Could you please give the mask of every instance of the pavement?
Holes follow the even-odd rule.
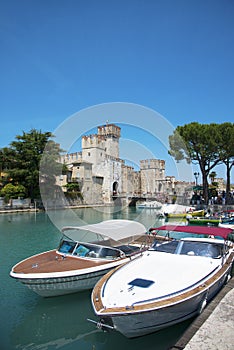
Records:
[[[196,318],[181,338],[171,349],[198,350],[234,350],[234,276],[218,294],[206,308],[201,315]]]

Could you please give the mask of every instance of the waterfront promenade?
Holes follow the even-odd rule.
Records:
[[[206,308],[201,315],[196,318],[183,335],[171,349],[172,350],[180,349],[189,350],[230,350],[234,349],[234,276],[210,303]]]

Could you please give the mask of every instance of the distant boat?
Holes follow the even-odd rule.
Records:
[[[77,292],[84,290],[91,289],[99,279],[99,278],[112,269],[134,258],[139,254],[141,250],[146,250],[144,240],[148,240],[148,235],[145,234],[147,230],[141,223],[128,220],[107,220],[99,223],[75,227],[71,226],[62,228],[63,236],[58,249],[48,251],[35,255],[24,260],[15,265],[10,272],[10,276],[16,279],[38,294],[45,297],[55,296]]]
[[[233,229],[234,231],[234,216],[232,216],[228,218],[223,218],[219,224],[220,227],[229,228]]]
[[[195,217],[200,216],[204,216],[205,213],[204,210],[193,210],[195,211],[191,211],[180,213],[176,212],[172,213],[165,213],[165,216],[168,218],[187,218],[197,216]]]
[[[211,225],[218,226],[218,225],[221,221],[221,219],[217,217],[187,217],[189,224],[194,225]]]
[[[195,207],[191,206],[176,204],[170,204],[166,203],[165,205],[164,203],[160,211],[165,217],[170,218],[186,218],[186,215],[193,213],[195,211]],[[196,213],[200,213],[200,211],[196,211]],[[204,212],[205,211],[201,212],[204,213]],[[200,214],[203,215],[205,214]]]
[[[136,205],[138,207],[136,208],[145,209],[158,209],[158,210],[162,208],[162,203],[155,201],[146,201],[141,203],[140,203]]]
[[[144,252],[136,259],[110,272],[99,280],[93,289],[91,298],[93,309],[99,320],[97,323],[100,328],[116,330],[129,338],[145,335],[186,320],[202,312],[207,304],[230,278],[234,255],[233,244],[228,239],[232,230],[218,227],[168,225],[151,229],[161,234],[165,232],[168,237],[168,242],[156,241],[148,251]],[[215,237],[219,236],[223,239],[191,237],[192,233]],[[170,240],[172,234],[180,235],[181,240]]]

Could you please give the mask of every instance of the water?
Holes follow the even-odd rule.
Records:
[[[132,350],[149,349],[165,350],[174,344],[189,324],[189,322],[185,322],[150,335],[134,339],[128,339],[116,332],[105,333],[96,329],[92,323],[87,322],[87,318],[95,319],[90,302],[90,291],[52,298],[42,298],[9,276],[9,272],[12,266],[19,261],[34,254],[57,247],[61,236],[59,229],[61,226],[85,223],[92,223],[114,218],[134,219],[143,223],[147,227],[162,223],[155,221],[155,210],[141,210],[126,208],[114,211],[109,208],[92,209],[63,210],[44,213],[4,214],[0,215],[0,271],[1,275],[0,286],[0,346],[1,350],[17,349],[22,350],[51,350],[55,349],[68,350],[110,350],[125,349]]]

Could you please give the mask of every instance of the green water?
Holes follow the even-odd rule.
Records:
[[[162,331],[136,339],[127,339],[117,332],[105,333],[96,329],[92,323],[87,322],[87,318],[95,319],[90,302],[90,291],[52,298],[42,298],[9,276],[9,272],[12,266],[19,261],[34,254],[57,247],[61,236],[59,228],[63,226],[84,223],[92,223],[114,218],[119,219],[134,219],[143,223],[147,228],[154,225],[159,225],[162,223],[155,221],[155,211],[139,211],[135,209],[126,208],[113,210],[109,208],[63,210],[44,213],[4,214],[0,215],[0,271],[1,275],[0,286],[0,350],[7,350],[15,349],[24,350],[41,349],[84,350],[110,350],[125,349],[132,350],[153,349],[164,350],[173,345],[187,327],[189,322],[168,328]]]

